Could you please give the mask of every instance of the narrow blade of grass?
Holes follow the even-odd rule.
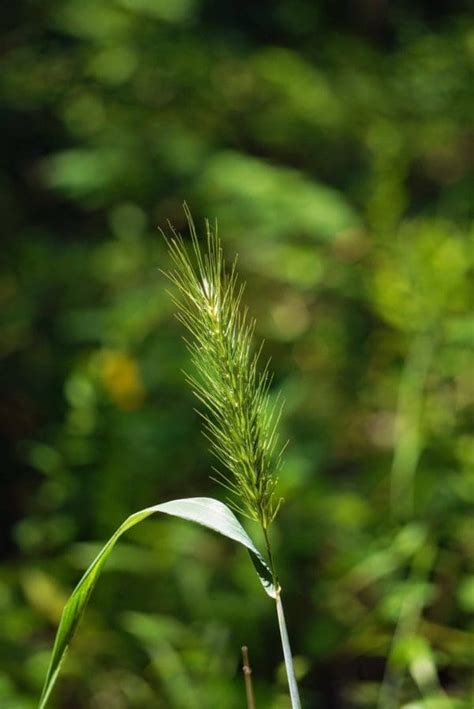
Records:
[[[61,666],[73,636],[104,565],[118,539],[128,530],[145,519],[158,512],[195,522],[211,529],[241,544],[247,548],[264,589],[271,597],[275,598],[276,592],[272,583],[272,574],[266,562],[231,510],[224,504],[211,498],[190,498],[176,500],[146,508],[133,514],[125,520],[105,545],[86,571],[73,592],[65,606],[57,633],[48,670],[39,704],[39,709],[45,708],[60,671]]]

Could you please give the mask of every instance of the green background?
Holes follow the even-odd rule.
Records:
[[[61,609],[78,578],[106,538],[134,510],[174,498],[197,495],[226,497],[209,478],[212,463],[182,371],[190,364],[162,273],[169,263],[159,228],[170,222],[187,235],[182,203],[186,199],[201,230],[205,216],[217,220],[228,259],[238,253],[247,303],[275,373],[273,391],[286,397],[281,439],[289,441],[279,487],[285,502],[272,532],[304,707],[470,708],[469,683],[473,643],[469,615],[474,608],[472,497],[474,385],[472,347],[474,343],[472,206],[474,29],[465,3],[312,2],[308,0],[220,3],[207,0],[20,0],[4,7],[0,64],[2,260],[0,277],[1,437],[0,706],[4,709],[33,709],[39,694]],[[50,706],[60,708],[242,708],[245,701],[239,646],[249,645],[258,708],[289,706],[273,605],[261,590],[245,552],[205,530],[172,519],[158,519],[132,531],[113,554],[76,638]]]

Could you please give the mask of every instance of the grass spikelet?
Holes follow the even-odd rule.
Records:
[[[278,402],[271,407],[269,403],[269,390],[271,382],[268,366],[259,367],[261,349],[254,350],[252,343],[255,324],[242,304],[244,285],[238,282],[235,260],[227,270],[217,229],[206,222],[206,236],[203,248],[199,241],[189,209],[185,206],[191,237],[191,250],[187,249],[181,236],[172,228],[172,238],[167,239],[173,267],[167,275],[177,288],[177,294],[173,298],[177,306],[177,316],[191,337],[186,340],[192,358],[194,373],[186,376],[203,408],[201,412],[205,422],[205,430],[213,452],[225,470],[216,470],[216,478],[230,493],[229,503],[241,513],[258,522],[266,531],[278,512],[280,502],[276,497],[277,476],[282,452],[278,445],[277,429],[281,408]]]

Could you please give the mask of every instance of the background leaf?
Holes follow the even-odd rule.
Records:
[[[217,218],[227,260],[238,254],[239,273],[247,285],[244,297],[274,372],[272,396],[285,398],[281,440],[290,440],[279,479],[279,494],[287,500],[272,533],[294,651],[308,669],[300,687],[304,707],[376,707],[397,627],[428,642],[441,685],[454,706],[472,706],[472,629],[468,576],[472,564],[473,374],[473,93],[471,89],[474,42],[468,3],[358,2],[356,13],[345,3],[281,0],[274,3],[142,0],[19,0],[2,5],[2,51],[0,56],[2,253],[0,261],[0,432],[2,493],[0,501],[0,709],[35,708],[49,662],[51,629],[57,627],[69,593],[120,521],[153,502],[216,494],[208,473],[212,463],[182,370],[192,370],[162,271],[170,268],[166,245],[156,232],[169,221],[188,238],[182,201],[188,201],[200,234],[206,217]],[[281,661],[273,604],[255,590],[245,554],[223,554],[226,539],[161,515],[154,535],[142,524],[129,531],[143,546],[120,544],[107,563],[107,582],[101,583],[52,702],[56,709],[188,707],[173,694],[177,679],[160,662],[160,644],[168,642],[201,706],[242,709],[235,644],[248,645],[257,677],[257,706],[280,706],[287,686],[274,681]],[[162,633],[153,647],[125,630],[119,619],[135,608],[186,628],[179,638]],[[387,687],[399,687],[396,706],[425,703],[408,665],[395,665]],[[413,376],[420,360],[416,343],[431,347],[431,363],[425,377]],[[430,572],[410,568],[424,548],[437,551]],[[414,510],[408,520],[394,511],[393,499]],[[411,591],[429,583],[433,589],[421,598]]]

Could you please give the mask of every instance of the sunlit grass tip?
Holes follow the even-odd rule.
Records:
[[[253,349],[255,323],[241,303],[245,285],[239,282],[236,270],[236,259],[227,269],[217,228],[206,221],[205,239],[199,240],[189,209],[184,205],[191,238],[191,247],[187,248],[181,235],[170,225],[171,236],[166,236],[173,268],[166,274],[177,288],[172,296],[177,308],[177,316],[190,335],[186,342],[191,354],[194,372],[186,376],[203,408],[200,412],[205,422],[205,430],[211,449],[224,469],[216,469],[215,477],[230,493],[228,501],[236,510],[261,524],[266,531],[277,514],[282,499],[277,499],[276,490],[283,448],[279,445],[277,430],[281,412],[281,400],[276,396],[274,403],[270,403],[271,376],[267,364],[260,368],[261,348]]]

